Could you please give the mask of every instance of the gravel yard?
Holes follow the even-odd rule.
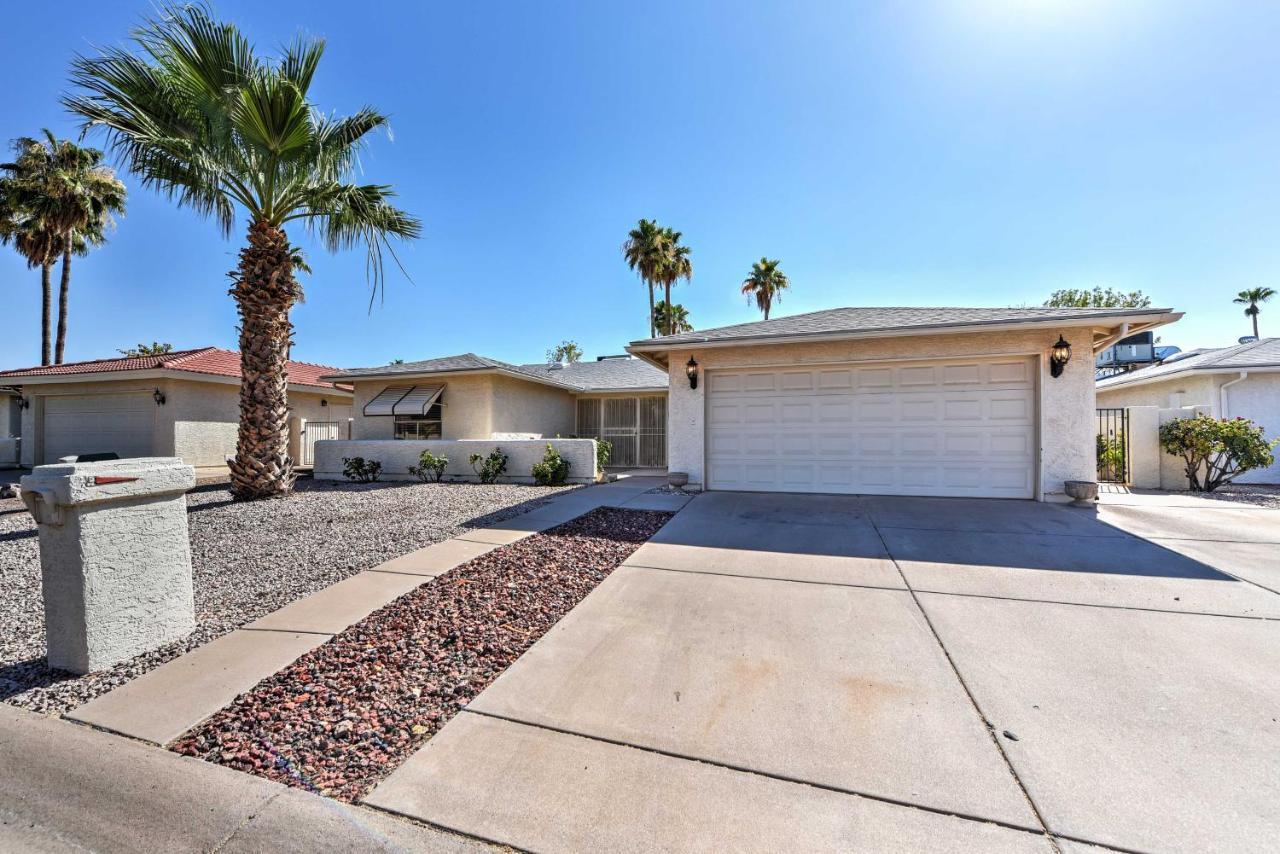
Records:
[[[672,513],[602,507],[558,527],[495,550],[455,568],[395,600],[262,682],[174,743],[172,750],[347,801],[356,801],[425,742],[672,517]]]
[[[354,484],[300,480],[294,494],[286,500],[233,503],[224,484],[201,486],[187,496],[193,561],[197,630],[188,638],[122,663],[109,670],[79,677],[46,668],[38,543],[34,523],[18,500],[0,500],[0,679],[0,700],[45,713],[65,712],[181,654],[295,600],[397,556],[456,535],[468,527],[490,523],[528,511],[552,495],[573,487],[550,488],[514,485],[385,483]]]
[[[1280,509],[1280,486],[1274,485],[1248,484],[1229,484],[1206,496],[1215,499],[1240,503],[1246,503],[1269,508]]]

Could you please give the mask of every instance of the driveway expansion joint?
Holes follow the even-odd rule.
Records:
[[[857,790],[807,780],[800,778],[745,766],[634,743],[604,736],[594,735],[556,726],[528,721],[506,715],[465,707],[458,714],[467,713],[541,730],[695,763],[791,784],[799,785],[938,815],[957,818],[1039,836],[1046,836],[1049,832],[1043,828],[1032,827],[983,816],[973,815],[955,810],[939,808]]]
[[[627,567],[662,572],[668,572],[734,578],[755,581],[778,582],[845,588],[868,589],[901,593],[909,592],[902,587],[843,582],[758,575],[749,575],[709,570],[699,570],[669,567],[658,567],[633,563],[625,563],[618,568]]]
[[[1040,825],[1040,831],[1058,854],[1063,854],[1061,847],[1048,825],[1041,810],[1032,797],[1000,741],[993,725],[977,700],[921,602],[917,593],[891,551],[880,529],[872,518],[868,520],[879,538],[886,553],[898,572],[921,616],[925,622],[976,713],[986,728],[990,739]]]

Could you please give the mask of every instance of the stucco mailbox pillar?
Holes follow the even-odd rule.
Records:
[[[191,562],[184,494],[195,485],[194,469],[175,458],[146,458],[87,463],[64,463],[40,466],[21,480],[22,498],[38,525],[49,666],[77,673],[96,671],[189,634],[195,627]]]

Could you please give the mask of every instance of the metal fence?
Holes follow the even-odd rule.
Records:
[[[1097,481],[1123,484],[1129,481],[1129,444],[1128,411],[1123,408],[1098,408],[1097,413],[1098,425],[1096,443]]]
[[[344,438],[343,434],[348,425],[347,422],[331,421],[306,421],[303,425],[300,445],[301,459],[297,464],[304,467],[310,467],[314,465],[314,445],[316,441]]]

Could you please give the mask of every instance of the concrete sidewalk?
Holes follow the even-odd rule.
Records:
[[[489,845],[420,826],[368,808],[355,807],[85,727],[0,704],[0,851],[45,852],[190,852],[315,852],[419,851],[453,854],[494,851]]]

